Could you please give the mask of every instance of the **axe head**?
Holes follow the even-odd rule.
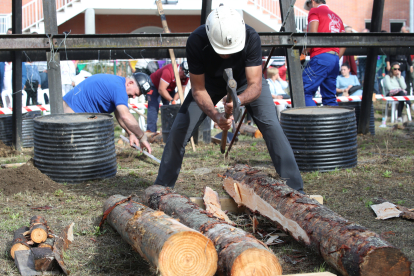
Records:
[[[240,108],[241,108],[239,102],[237,95],[237,83],[234,79],[233,77],[232,68],[226,68],[223,73],[223,77],[227,84],[226,88],[227,92],[228,102],[230,97],[233,103],[233,113],[234,121],[237,122],[240,118],[241,113]]]

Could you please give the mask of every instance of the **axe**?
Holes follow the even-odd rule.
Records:
[[[233,103],[233,116],[236,123],[237,121],[240,116],[240,106],[236,91],[237,87],[237,82],[234,80],[233,75],[232,68],[226,68],[223,73],[223,77],[227,84],[226,91],[227,89],[227,96],[226,103],[234,102]],[[226,149],[227,138],[227,134],[228,130],[223,130],[222,134],[221,143],[221,153],[224,154]],[[225,118],[228,119],[232,114],[225,113]]]

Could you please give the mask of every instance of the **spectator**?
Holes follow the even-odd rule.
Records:
[[[337,77],[336,87],[337,95],[338,96],[361,96],[362,94],[362,90],[357,88],[361,88],[361,86],[356,76],[350,74],[350,68],[349,64],[345,63],[341,66],[341,75]]]
[[[306,106],[316,106],[315,102],[312,99],[319,87],[322,95],[322,103],[325,105],[337,106],[338,104],[336,100],[336,80],[339,70],[339,60],[345,51],[345,48],[312,48],[310,51],[311,60],[302,73]],[[336,33],[345,32],[343,23],[339,16],[329,9],[325,0],[307,0],[305,3],[305,9],[310,11],[308,18],[308,33]],[[307,52],[308,48],[303,51]]]
[[[61,71],[62,92],[63,97],[67,93],[72,90],[75,85],[75,83],[76,69],[73,61],[60,61]]]
[[[155,72],[151,74],[152,88],[152,92],[147,93],[148,106],[147,132],[153,132],[153,133],[157,131],[157,123],[159,106],[161,99],[164,105],[175,104],[175,102],[179,96],[175,91],[176,86],[177,86],[173,69],[172,64],[168,64]],[[189,79],[189,71],[188,64],[185,60],[180,66],[178,66],[180,80],[184,91],[186,86]]]
[[[360,82],[361,83],[363,84],[364,82],[365,73],[367,56],[358,56],[357,59],[356,63],[357,67],[357,75]],[[371,31],[368,29],[364,29],[363,28],[362,33],[368,33]]]
[[[404,26],[402,27],[400,32],[403,33],[410,33],[410,28],[408,26]]]
[[[405,89],[407,87],[404,79],[402,76],[401,67],[399,63],[398,62],[395,62],[391,63],[391,69],[384,79],[384,89],[388,97],[389,96],[405,96],[407,93]],[[399,101],[398,110],[398,116],[397,120],[398,122],[402,122],[402,111],[404,106],[404,102],[403,101]],[[414,110],[414,109],[409,100],[405,101]]]
[[[27,81],[26,82],[24,88],[27,94],[26,106],[29,106],[31,98],[33,105],[37,105],[37,92],[39,87],[40,89],[41,85],[41,81],[38,69],[38,67],[30,62],[26,62]]]
[[[355,59],[355,56],[351,55],[346,55],[348,56],[343,56],[342,64],[348,63],[349,67],[350,67],[350,71],[352,75],[357,75],[357,67]],[[352,33],[352,27],[350,26],[346,26],[345,28],[345,32],[348,33]]]
[[[277,56],[273,61],[271,64],[271,66],[277,68],[279,72],[279,76],[280,76],[282,80],[286,81],[286,74],[287,70],[286,63],[286,57],[282,56]]]
[[[279,70],[276,68],[271,67],[267,69],[268,78],[267,81],[269,85],[271,94],[273,99],[288,99],[291,97],[283,90],[288,87],[288,83],[281,78],[279,74]]]
[[[12,33],[12,28],[9,28],[6,33],[7,35],[11,35]]]

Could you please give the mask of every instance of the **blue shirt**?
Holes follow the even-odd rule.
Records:
[[[276,80],[276,81],[271,80],[273,79],[268,78],[267,81],[268,82],[271,94],[272,95],[282,95],[286,94],[284,90],[285,89],[288,87],[288,83],[285,81],[281,80],[280,82]]]
[[[75,113],[113,113],[117,105],[124,105],[128,107],[128,97],[125,84],[126,80],[124,77],[106,74],[97,74],[86,79],[64,96],[63,99]]]
[[[5,62],[0,62],[0,96],[3,88],[3,87],[5,64]],[[22,89],[24,88],[27,78],[26,67],[24,61],[22,64]]]
[[[37,83],[40,84],[41,84],[40,74],[39,73],[37,65],[31,64],[26,63],[26,66],[27,78],[31,84],[32,83],[35,81],[39,82]]]
[[[349,75],[349,78],[346,78],[341,75],[340,74],[337,78],[336,88],[341,89],[347,89],[349,85],[355,86],[359,86],[360,84],[358,79],[357,76],[353,75]],[[352,95],[362,95],[362,90],[358,90]]]

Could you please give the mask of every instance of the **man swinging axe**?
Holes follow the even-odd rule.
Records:
[[[181,107],[172,127],[165,146],[158,175],[155,184],[173,187],[178,177],[185,151],[185,147],[193,133],[208,115],[223,130],[227,130],[231,127],[233,116],[226,118],[225,113],[232,114],[233,103],[225,103],[225,112],[220,114],[215,108],[215,104],[227,95],[228,82],[223,78],[225,69],[231,68],[233,78],[237,84],[236,91],[237,95],[233,100],[240,106],[245,106],[262,133],[275,168],[278,174],[287,181],[287,185],[303,193],[303,182],[290,145],[276,117],[276,111],[267,82],[262,75],[261,41],[259,36],[255,30],[246,24],[241,16],[236,10],[221,5],[217,9],[213,10],[208,17],[205,25],[198,27],[190,36],[187,42],[186,49],[192,88]]]

